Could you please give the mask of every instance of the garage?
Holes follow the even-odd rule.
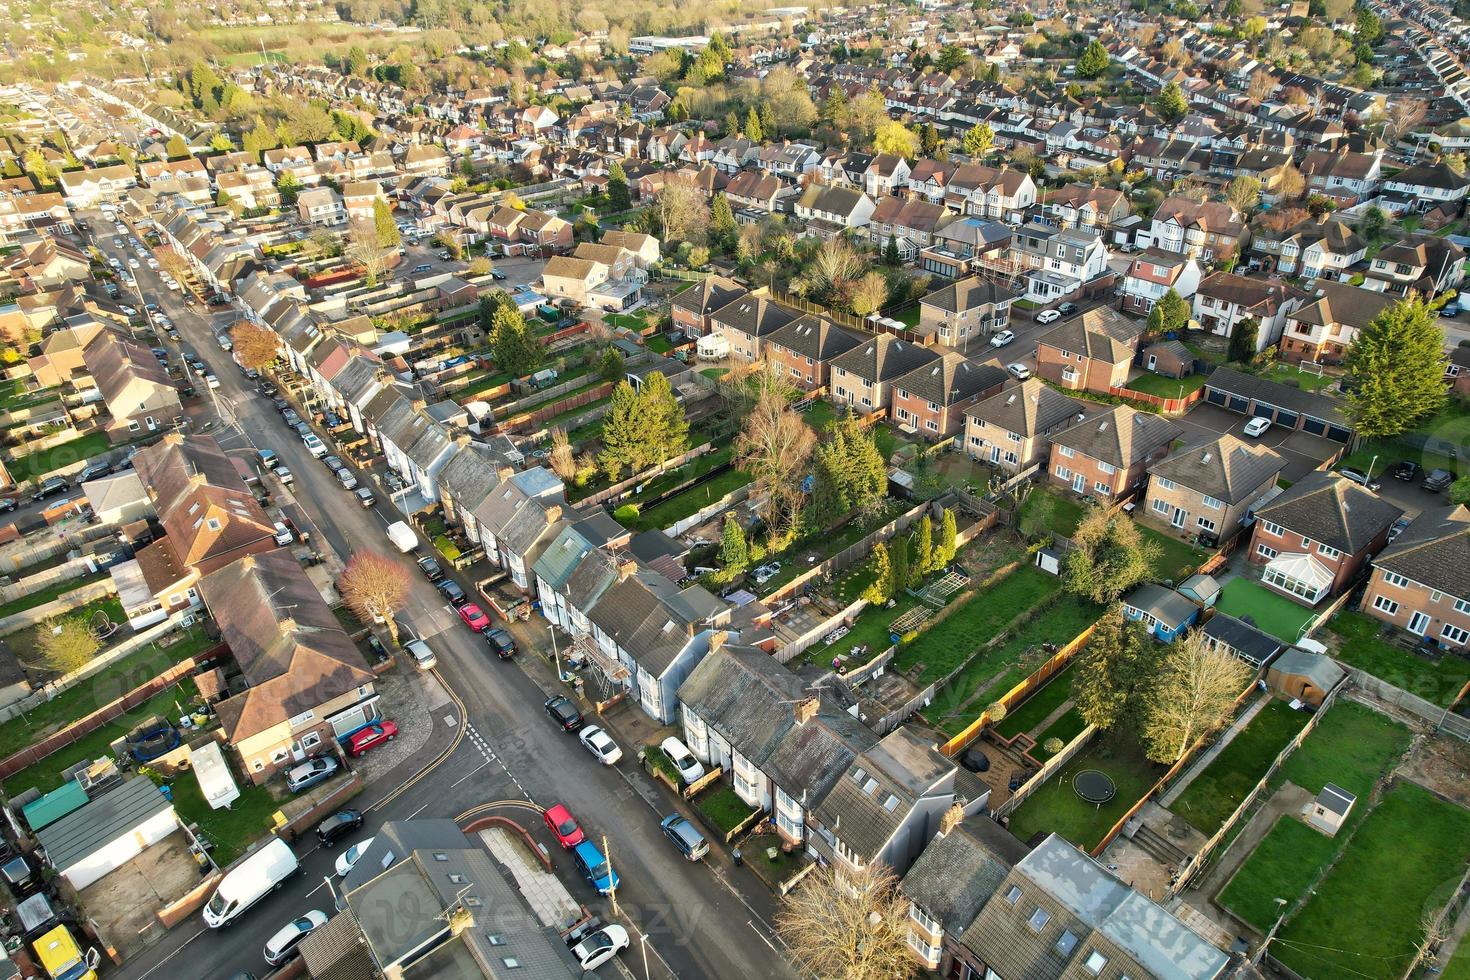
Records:
[[[1276,411],[1274,407],[1266,404],[1258,403],[1253,408],[1252,415],[1255,417],[1270,419],[1274,417]]]
[[[1207,400],[1212,404],[1219,406],[1225,406],[1228,399],[1227,393],[1218,389],[1210,388],[1207,393]]]
[[[1328,426],[1326,434],[1327,438],[1337,442],[1345,443],[1349,441],[1352,434],[1350,430],[1341,426],[1332,425]]]
[[[1326,431],[1326,426],[1325,422],[1308,416],[1302,426],[1302,431],[1312,435],[1323,436]]]
[[[1275,424],[1282,427],[1294,429],[1297,428],[1300,418],[1298,413],[1283,409],[1278,412],[1275,420]]]
[[[85,805],[37,832],[37,838],[45,855],[46,862],[80,891],[131,860],[147,848],[179,830],[179,822],[172,804],[147,777],[136,776],[91,800]]]

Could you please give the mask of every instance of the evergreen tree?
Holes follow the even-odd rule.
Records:
[[[616,481],[625,468],[637,471],[636,461],[641,458],[646,429],[641,418],[638,394],[627,380],[623,380],[616,385],[610,399],[608,410],[604,413],[601,437],[602,448],[598,458],[599,464],[611,480]]]
[[[874,546],[872,557],[872,567],[873,579],[861,596],[871,605],[883,605],[890,598],[888,590],[892,583],[892,569],[888,546],[881,541]]]
[[[1104,730],[1139,732],[1155,661],[1153,645],[1139,624],[1127,621],[1116,608],[1105,615],[1077,657],[1072,692],[1076,708],[1084,721]]]
[[[933,156],[939,148],[940,144],[939,136],[936,128],[932,121],[926,121],[922,127],[920,133],[920,152],[926,156]]]
[[[391,209],[385,199],[379,198],[374,200],[373,211],[374,231],[378,247],[384,249],[397,249],[401,242],[401,233],[393,217]]]
[[[753,105],[748,108],[743,131],[746,137],[756,143],[764,142],[764,131],[756,107]]]
[[[277,181],[277,189],[281,196],[284,203],[291,205],[295,204],[301,188],[300,182],[291,171],[282,171]]]
[[[934,561],[933,536],[932,520],[926,512],[921,519],[915,535],[915,543],[913,553],[913,569],[916,578],[926,575],[933,569]]]
[[[1106,48],[1098,40],[1094,39],[1088,45],[1076,63],[1076,76],[1085,79],[1094,79],[1099,77],[1107,71],[1111,60]]]
[[[935,563],[937,567],[944,567],[953,562],[957,554],[957,525],[953,507],[945,509],[941,524],[939,541],[935,551],[936,557]]]
[[[688,447],[688,422],[682,405],[677,399],[665,375],[654,371],[646,377],[639,392],[639,408],[649,432],[649,438],[643,449],[640,469],[656,464],[664,459],[684,452]]]
[[[620,162],[614,161],[609,170],[607,186],[607,193],[609,204],[615,212],[627,211],[631,204],[631,195],[626,174]]]
[[[721,248],[727,251],[733,247],[738,236],[738,227],[728,200],[722,192],[715,195],[711,210],[709,229],[711,239],[719,244]]]
[[[909,550],[907,544],[907,539],[900,535],[892,539],[890,551],[890,568],[891,572],[887,594],[891,597],[899,596],[910,584],[910,575]]]
[[[720,560],[726,570],[737,571],[745,568],[749,562],[749,549],[745,532],[733,512],[726,512],[721,541]]]
[[[1384,309],[1358,335],[1343,361],[1356,386],[1348,398],[1349,415],[1359,435],[1368,438],[1391,438],[1399,435],[1438,412],[1446,402],[1444,338],[1433,309],[1415,294]]]
[[[1156,307],[1161,310],[1162,320],[1162,326],[1165,332],[1177,332],[1186,329],[1190,318],[1191,309],[1188,302],[1181,297],[1176,290],[1171,287],[1157,302]]]
[[[994,141],[994,131],[987,123],[980,123],[972,128],[965,134],[963,142],[965,153],[972,157],[978,159],[988,153]]]
[[[542,361],[543,349],[533,336],[522,315],[514,304],[499,304],[493,315],[490,342],[493,358],[499,367],[517,377],[525,376],[535,370]]]
[[[1238,321],[1231,335],[1228,355],[1231,361],[1244,363],[1249,361],[1257,354],[1258,332],[1259,324],[1253,317],[1246,317]]]
[[[189,156],[190,153],[188,145],[181,135],[176,134],[167,141],[166,148],[166,153],[170,159],[180,159]]]
[[[760,106],[759,117],[762,132],[766,139],[776,139],[778,135],[775,123],[773,110],[769,101],[763,101]]]
[[[894,234],[890,232],[884,251],[884,260],[886,264],[896,267],[901,264],[901,257],[899,248]]]
[[[1166,124],[1174,124],[1183,119],[1188,113],[1188,105],[1178,84],[1174,82],[1169,82],[1160,91],[1153,104],[1155,110]]]
[[[849,121],[850,104],[845,92],[840,86],[833,85],[827,96],[823,101],[820,112],[820,118],[835,127],[840,128],[845,127]]]
[[[738,114],[733,108],[726,114],[725,121],[725,134],[729,136],[740,134],[740,126]]]

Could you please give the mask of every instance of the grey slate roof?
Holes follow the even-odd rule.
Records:
[[[1334,424],[1347,426],[1347,420],[1336,402],[1325,396],[1309,392],[1225,367],[1219,367],[1210,376],[1206,388],[1231,394]]]
[[[1257,511],[1257,517],[1281,526],[1350,555],[1355,555],[1368,546],[1403,514],[1402,510],[1360,485],[1331,473],[1314,470]]]
[[[1217,612],[1202,627],[1203,634],[1228,648],[1238,656],[1257,667],[1266,663],[1286,646],[1282,641],[1260,629],[1251,623],[1227,614]]]
[[[1458,598],[1470,598],[1470,510],[1463,505],[1426,510],[1417,517],[1374,560],[1375,566],[1404,576],[1420,584]]]
[[[722,307],[710,315],[712,323],[758,338],[766,336],[792,322],[797,316],[766,297],[745,295]]]
[[[1008,380],[1009,374],[994,361],[976,364],[957,352],[950,351],[895,380],[893,386],[915,397],[946,407],[972,398],[981,393],[1001,386]]]
[[[582,560],[595,547],[577,529],[577,525],[567,525],[562,528],[556,537],[541,554],[533,566],[534,574],[554,590],[560,592]]]
[[[589,619],[610,636],[633,658],[642,669],[655,676],[662,675],[694,636],[703,629],[703,618],[675,584],[660,574],[642,568],[608,589],[588,613]]]
[[[863,339],[823,318],[807,313],[768,335],[767,342],[784,348],[799,356],[810,357],[816,362],[827,362],[859,345]]]
[[[761,649],[744,646],[724,646],[704,658],[679,687],[678,697],[685,710],[691,711],[728,741],[732,748],[759,768],[775,751],[792,720],[795,705],[808,697],[806,683]],[[789,792],[800,787],[782,787]]]
[[[1085,411],[1086,403],[1065,395],[1038,379],[1032,378],[981,401],[967,410],[966,414],[1024,437],[1044,433],[1069,419],[1074,419]]]
[[[1027,852],[1020,841],[989,818],[983,816],[960,824],[944,835],[929,843],[902,879],[901,890],[913,903],[940,922],[946,932],[957,933],[970,923],[983,906],[995,893],[1010,870]]]
[[[984,308],[1015,299],[1017,295],[1007,287],[994,281],[976,276],[970,276],[939,288],[923,297],[920,302],[941,311],[951,313]]]
[[[123,783],[41,829],[36,835],[51,866],[62,872],[113,841],[124,836],[162,811],[172,806],[150,779],[140,776],[126,779]]]
[[[919,799],[947,777],[952,779],[955,765],[909,728],[900,727],[858,756],[817,809],[821,822],[864,861],[875,858],[908,816]]]
[[[1156,583],[1145,583],[1123,598],[1123,603],[1152,615],[1166,625],[1172,628],[1179,626],[1197,611],[1198,607],[1188,599],[1177,592]]]
[[[1227,433],[1212,441],[1188,447],[1167,457],[1149,468],[1149,472],[1231,505],[1250,499],[1275,480],[1285,465],[1285,459],[1271,449],[1258,444],[1248,444],[1231,434]]]
[[[1066,429],[1054,436],[1053,443],[1071,448],[1092,458],[1123,468],[1145,458],[1158,448],[1172,441],[1181,431],[1176,424],[1159,416],[1141,412],[1126,406],[1113,406],[1112,408]]]
[[[892,381],[920,367],[938,359],[939,355],[928,348],[904,341],[890,334],[879,334],[861,345],[833,359],[832,368],[842,370],[868,382]]]

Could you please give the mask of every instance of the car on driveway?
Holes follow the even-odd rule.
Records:
[[[334,868],[338,877],[345,878],[376,838],[371,836],[354,844],[337,857]]]
[[[340,766],[335,758],[328,756],[320,756],[303,762],[291,767],[287,772],[287,786],[292,793],[299,793],[327,779],[337,772]]]
[[[375,722],[351,734],[348,739],[346,749],[349,756],[357,757],[371,749],[396,738],[398,731],[396,724],[388,719],[380,722]]]
[[[1340,476],[1376,492],[1380,488],[1380,484],[1375,480],[1370,480],[1366,474],[1359,470],[1352,468],[1343,468],[1337,471]],[[1426,478],[1426,487],[1429,482]]]
[[[277,931],[267,942],[264,948],[264,958],[271,967],[278,967],[296,958],[299,954],[299,945],[311,932],[325,925],[328,920],[327,915],[319,910],[310,910]]]
[[[483,632],[491,628],[491,621],[488,615],[475,603],[469,602],[458,607],[458,613],[463,622],[472,629]]]
[[[989,342],[992,347],[997,348],[1003,347],[1008,345],[1014,341],[1015,337],[1014,333],[1009,330],[1001,330],[991,337]]]
[[[360,811],[344,808],[321,821],[316,830],[318,841],[324,847],[331,847],[345,836],[358,830],[363,825],[363,817]]]
[[[444,578],[444,571],[436,559],[430,556],[423,556],[417,559],[416,564],[425,575],[430,582],[437,582]]]
[[[556,804],[546,810],[544,814],[545,824],[563,848],[569,850],[581,842],[585,836],[581,827],[563,804]]]
[[[577,959],[583,971],[592,971],[606,963],[631,944],[627,931],[623,926],[614,923],[607,925],[586,937],[572,948],[572,953]]]
[[[490,647],[496,654],[499,659],[506,660],[512,659],[517,652],[514,639],[507,630],[500,628],[486,630],[484,634]]]
[[[98,461],[89,464],[76,475],[75,482],[78,487],[85,482],[109,475],[112,471],[112,465],[105,461]]]
[[[1030,378],[1031,372],[1028,366],[1019,362],[1008,364],[1006,369],[1012,376],[1019,380],[1026,380]]]
[[[1036,316],[1036,322],[1039,324],[1049,324],[1061,318],[1062,314],[1059,310],[1053,309],[1049,309],[1043,311]]]
[[[1422,469],[1416,462],[1409,460],[1400,460],[1391,471],[1394,479],[1411,482],[1419,478],[1422,473]]]
[[[686,818],[676,813],[665,817],[660,824],[662,831],[675,845],[687,860],[698,861],[705,857],[709,851],[708,843],[698,829]]]
[[[562,695],[557,695],[547,700],[544,704],[544,708],[549,717],[565,731],[570,732],[575,731],[582,726],[583,720],[581,713],[569,699]]]
[[[685,784],[691,784],[704,776],[705,771],[701,763],[684,744],[676,736],[669,736],[661,744],[661,749],[678,771]]]
[[[1243,431],[1246,436],[1253,437],[1258,437],[1265,433],[1271,426],[1271,421],[1263,417],[1254,417],[1247,422],[1244,426]]]
[[[1387,542],[1391,543],[1408,527],[1411,522],[1409,518],[1405,517],[1401,517],[1395,521],[1389,530],[1387,537]]]
[[[1440,492],[1448,488],[1454,483],[1455,477],[1450,471],[1442,469],[1433,469],[1424,479],[1421,485],[1423,489],[1432,492]]]
[[[607,895],[614,891],[620,883],[620,879],[616,872],[609,864],[600,849],[590,841],[584,840],[572,849],[573,859],[579,871],[599,894]]]
[[[622,750],[605,730],[597,726],[585,726],[579,734],[579,738],[583,745],[604,765],[613,765],[622,759]]]

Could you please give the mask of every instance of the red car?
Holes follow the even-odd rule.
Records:
[[[355,757],[363,754],[370,749],[395,738],[398,733],[397,725],[392,721],[384,721],[371,724],[355,732],[348,738],[347,751],[348,755]]]
[[[466,625],[478,631],[483,632],[491,628],[491,621],[488,615],[475,603],[468,603],[457,608],[460,617]]]
[[[570,850],[586,838],[582,829],[564,805],[556,804],[545,811],[544,815],[545,823],[564,849]]]

